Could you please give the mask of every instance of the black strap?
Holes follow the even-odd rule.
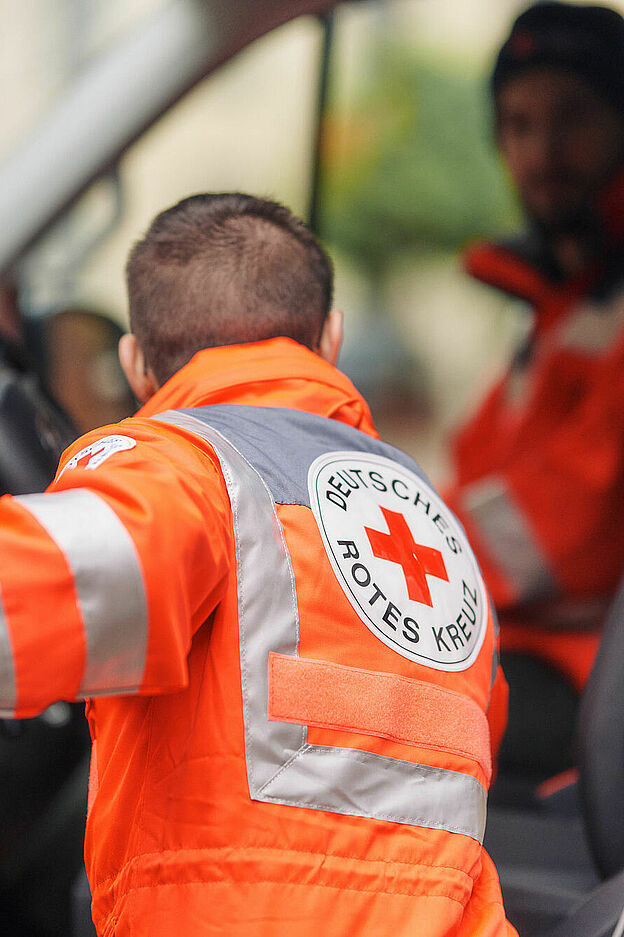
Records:
[[[575,911],[546,932],[541,932],[533,937],[612,937],[624,907],[624,870],[595,888]]]

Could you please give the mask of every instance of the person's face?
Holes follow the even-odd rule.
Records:
[[[623,161],[624,153],[624,124],[614,108],[600,97],[582,78],[553,67],[537,67],[508,81],[497,95],[497,143],[527,213],[547,229],[562,232],[584,220],[593,212],[597,195]]]

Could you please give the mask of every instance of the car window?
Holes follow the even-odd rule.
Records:
[[[54,4],[43,0],[30,0],[24,3],[15,3],[10,0],[0,0],[0,15],[2,19],[2,55],[0,59],[0,90],[3,104],[0,125],[0,160],[44,116],[48,108],[81,68],[108,43],[113,43],[126,31],[133,28],[168,0],[107,0],[106,4],[91,0],[55,0]]]
[[[495,48],[520,3],[485,0],[390,0],[340,5],[334,19],[327,108],[323,118],[318,231],[336,261],[337,303],[346,312],[347,338],[340,364],[370,399],[376,419],[389,439],[413,452],[437,480],[444,476],[446,439],[451,428],[471,408],[514,347],[527,320],[521,311],[464,277],[457,260],[460,249],[472,236],[494,236],[517,228],[518,214],[493,147],[486,79]],[[301,17],[257,40],[186,95],[123,155],[113,175],[101,180],[20,263],[21,291],[26,312],[36,317],[66,307],[95,308],[125,326],[124,261],[130,246],[158,210],[196,191],[235,189],[275,197],[305,216],[309,205],[316,123],[316,100],[323,31],[316,17]],[[53,14],[45,0],[24,4],[22,28],[31,27],[37,14],[50,35],[21,43],[21,57],[40,53],[31,91],[24,87],[24,116],[9,119],[5,140],[45,110],[46,102],[88,58],[163,4],[156,0],[58,3]]]

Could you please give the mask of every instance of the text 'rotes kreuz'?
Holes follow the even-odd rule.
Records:
[[[414,473],[379,454],[336,452],[319,457],[310,468],[308,480],[312,508],[335,574],[351,604],[370,631],[392,649],[406,658],[442,670],[464,670],[473,663],[481,646],[487,622],[487,599],[477,564],[461,527],[428,483]]]

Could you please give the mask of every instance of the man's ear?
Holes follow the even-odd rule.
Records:
[[[155,393],[159,385],[150,369],[146,365],[146,360],[142,349],[133,333],[126,333],[119,339],[118,352],[121,367],[135,396],[139,402],[144,403]]]
[[[336,309],[332,309],[328,314],[323,326],[319,343],[318,351],[319,355],[334,366],[336,363],[342,342],[343,336],[343,316],[342,312]]]

